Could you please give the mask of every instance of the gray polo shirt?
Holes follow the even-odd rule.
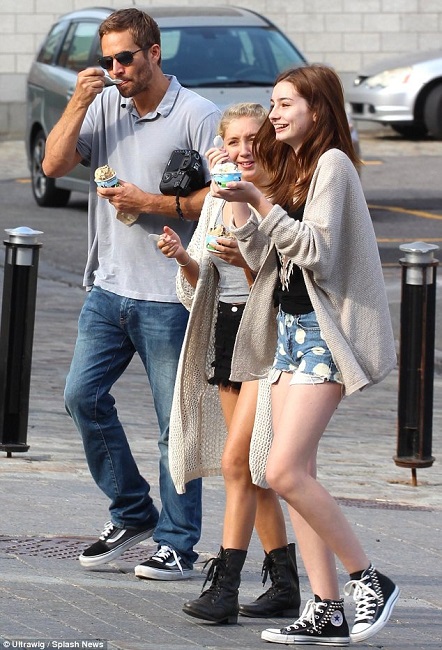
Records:
[[[106,200],[97,196],[93,173],[97,167],[108,164],[115,170],[119,178],[134,184],[147,192],[160,194],[159,185],[165,167],[174,149],[195,149],[203,156],[207,181],[209,174],[204,154],[210,147],[220,118],[220,112],[216,105],[180,85],[173,75],[168,90],[155,111],[140,117],[131,100],[122,98],[116,87],[105,88],[90,106],[83,124],[77,146],[85,164],[91,167],[88,218],[88,256],[83,284],[88,288],[94,284],[119,295],[136,299],[166,302],[178,302],[175,290],[176,260],[166,258],[157,248],[155,242],[147,236],[151,233],[162,233],[164,225],[168,225],[178,233],[185,248],[193,233],[195,223],[143,212],[133,225],[128,226],[117,220],[115,208]]]

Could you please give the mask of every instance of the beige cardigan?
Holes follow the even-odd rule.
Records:
[[[177,275],[177,296],[190,312],[189,320],[180,356],[170,420],[169,443],[169,465],[172,478],[178,493],[183,493],[187,482],[196,478],[221,474],[221,458],[227,433],[218,395],[218,387],[208,384],[207,380],[213,373],[211,365],[214,358],[214,336],[218,299],[218,274],[206,249],[205,242],[206,233],[215,223],[218,212],[222,209],[223,201],[207,195],[197,227],[187,249],[192,258],[198,262],[200,268],[198,281],[195,290],[187,281],[180,270]],[[265,468],[272,437],[270,400],[270,388],[267,381],[261,381],[259,388],[257,409],[252,437],[249,460],[252,481],[262,487],[267,487],[265,480]],[[247,364],[247,350],[243,362]]]
[[[252,212],[248,222],[235,230],[241,249],[250,267],[258,272],[238,331],[232,363],[232,380],[245,381],[265,376],[272,364],[276,345],[276,322],[272,299],[278,271],[275,248],[295,261],[302,269],[307,289],[321,329],[343,379],[346,395],[380,381],[395,367],[397,359],[389,309],[375,233],[357,172],[348,157],[341,150],[331,149],[321,156],[310,186],[302,222],[294,220],[277,204],[263,220]]]

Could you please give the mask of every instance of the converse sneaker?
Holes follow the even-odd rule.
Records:
[[[353,642],[365,641],[383,628],[389,619],[400,593],[399,588],[387,577],[377,571],[371,564],[363,573],[359,580],[352,580],[347,583],[344,590],[345,595],[353,595],[356,606],[355,621],[350,635]]]
[[[140,578],[163,580],[180,580],[190,578],[193,574],[193,569],[183,566],[180,556],[173,549],[166,545],[162,545],[153,555],[149,560],[135,567],[135,575]]]
[[[308,601],[300,617],[291,625],[281,629],[267,629],[262,632],[261,638],[266,641],[283,644],[294,644],[346,646],[350,643],[349,632],[343,609],[343,600],[322,600],[316,595],[314,600]]]
[[[79,557],[80,564],[86,568],[93,568],[111,561],[123,554],[127,549],[152,536],[155,526],[150,525],[146,527],[136,528],[121,528],[116,526],[111,522],[107,522],[103,531],[98,540],[83,552]]]

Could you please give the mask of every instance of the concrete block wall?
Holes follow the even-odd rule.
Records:
[[[208,6],[219,4],[241,5],[266,15],[292,39],[311,62],[325,62],[335,67],[346,85],[358,70],[370,63],[401,53],[442,48],[442,0],[292,0],[288,3],[281,0],[205,0]],[[33,58],[50,26],[60,14],[84,7],[102,5],[114,8],[136,5],[148,9],[149,5],[172,4],[174,0],[163,0],[126,2],[119,0],[3,0],[0,4],[0,138],[22,137],[24,130],[25,116],[26,76]],[[203,4],[200,0],[180,0],[180,4],[196,5]]]

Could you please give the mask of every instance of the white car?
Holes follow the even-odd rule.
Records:
[[[442,50],[403,56],[375,64],[362,71],[355,79],[352,87],[346,92],[346,99],[349,104],[351,117],[355,121],[364,120],[390,126],[399,134],[410,137],[419,137],[428,134],[442,141]]]

